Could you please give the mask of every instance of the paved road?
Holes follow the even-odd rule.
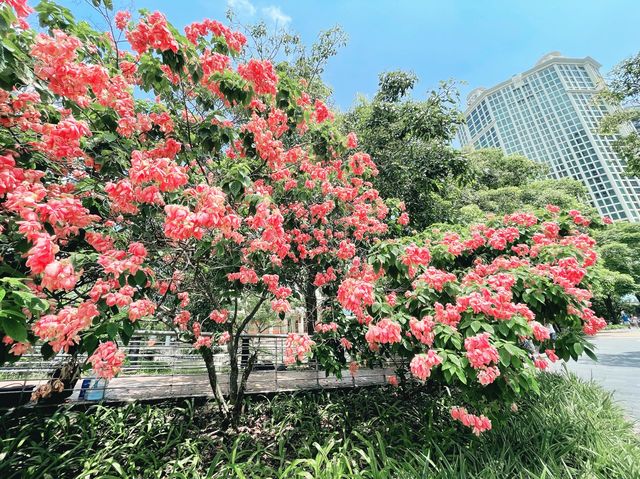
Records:
[[[624,408],[630,418],[640,422],[640,330],[635,328],[631,330],[622,330],[600,333],[593,341],[597,348],[598,361],[595,362],[585,356],[577,362],[572,361],[567,364],[568,369],[584,379],[593,379],[606,389],[614,392],[614,396]]]

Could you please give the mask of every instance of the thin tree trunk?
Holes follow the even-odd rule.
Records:
[[[307,334],[312,335],[314,332],[317,321],[317,309],[316,286],[312,283],[315,281],[311,272],[307,281],[305,292],[305,321]]]
[[[238,376],[239,372],[237,352],[238,348],[238,341],[233,338],[228,345],[228,349],[230,364],[229,387],[229,399],[232,404],[236,404],[237,400],[238,392]]]
[[[249,358],[245,368],[243,371],[240,383],[237,389],[237,396],[233,411],[233,420],[235,424],[241,415],[243,411],[244,401],[244,397],[246,389],[246,385],[249,377],[252,371],[258,356],[258,351],[256,350]]]
[[[221,415],[225,418],[227,418],[229,414],[229,408],[217,380],[217,375],[214,362],[213,353],[210,348],[203,348],[201,351],[207,370],[209,382]]]
[[[613,301],[610,295],[606,297],[605,301],[605,305],[611,322],[617,323],[619,321],[613,304]]]

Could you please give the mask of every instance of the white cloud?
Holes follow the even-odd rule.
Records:
[[[262,13],[272,21],[278,25],[283,27],[292,21],[292,18],[284,13],[279,7],[271,5],[267,7],[262,8]]]
[[[239,13],[243,14],[247,14],[253,16],[256,12],[256,7],[248,0],[227,0],[227,6]]]

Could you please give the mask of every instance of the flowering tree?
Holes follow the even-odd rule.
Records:
[[[337,284],[354,255],[392,227],[400,229],[407,219],[398,208],[387,206],[366,178],[377,173],[368,155],[357,151],[357,137],[341,135],[324,103],[305,94],[304,85],[262,60],[237,61],[245,43],[244,36],[213,20],[190,24],[181,35],[159,12],[144,13],[134,22],[129,12],[118,12],[112,22],[108,8],[101,9],[111,28],[106,34],[75,22],[69,11],[47,1],[36,6],[44,33],[36,33],[24,20],[31,10],[20,0],[0,3],[0,25],[5,62],[0,77],[0,249],[3,259],[3,276],[22,288],[2,298],[0,360],[16,360],[39,340],[46,358],[63,351],[71,354],[74,364],[66,375],[77,376],[85,354],[98,377],[113,378],[126,360],[120,345],[127,343],[140,323],[161,322],[176,331],[202,354],[221,413],[235,418],[240,411],[246,382],[257,357],[253,353],[242,372],[237,358],[241,335],[264,303],[276,314],[287,314],[292,297],[305,298],[312,330],[317,315],[316,288]],[[211,348],[214,342],[226,346],[231,370],[228,398],[221,391]],[[307,335],[292,335],[287,342],[287,362],[293,362],[308,352],[312,342]],[[60,378],[35,394],[42,396],[71,378]]]
[[[561,215],[560,208],[551,205],[538,216],[528,213],[514,213],[479,224],[450,231],[434,227],[417,236],[382,242],[373,248],[367,262],[355,260],[349,275],[338,286],[337,307],[349,310],[353,315],[335,315],[333,322],[322,327],[314,339],[319,353],[328,341],[339,340],[352,358],[352,371],[356,372],[358,364],[377,364],[382,358],[396,363],[397,375],[389,379],[391,384],[436,380],[477,398],[476,408],[486,399],[499,398],[511,402],[521,393],[537,390],[536,371],[545,369],[558,359],[577,359],[583,352],[593,357],[593,350],[585,335],[593,335],[607,324],[590,309],[590,272],[597,256],[593,249],[595,242],[589,235],[588,228],[602,225],[601,220],[591,220],[576,210]],[[451,415],[478,434],[492,426],[488,416],[472,414],[460,406],[451,411]],[[325,365],[336,372],[346,365],[335,356]]]

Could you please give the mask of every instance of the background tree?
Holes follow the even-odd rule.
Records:
[[[326,69],[328,61],[338,53],[348,43],[348,36],[338,25],[319,33],[317,40],[309,46],[304,44],[299,34],[286,28],[271,29],[264,21],[246,25],[239,22],[234,12],[231,8],[227,13],[231,26],[245,34],[248,40],[247,45],[242,54],[245,60],[252,57],[270,61],[281,71],[286,73],[289,78],[303,79],[306,83],[306,91],[313,99],[318,98],[329,102],[332,92],[331,87],[324,82],[322,76]]]
[[[448,211],[443,209],[447,202],[444,194],[449,186],[461,181],[467,170],[467,161],[451,144],[463,119],[456,107],[457,93],[451,83],[442,83],[438,89],[431,92],[425,100],[417,100],[410,97],[419,79],[413,74],[401,71],[380,74],[378,90],[372,101],[360,98],[354,107],[342,117],[345,131],[355,131],[360,141],[360,146],[371,155],[380,172],[374,183],[383,196],[398,198],[403,201],[412,220],[412,227],[419,230],[434,222],[449,220]]]
[[[466,152],[469,160],[471,181],[469,186],[475,190],[496,189],[507,187],[520,187],[538,180],[545,179],[549,169],[544,165],[533,161],[520,154],[507,155],[500,149],[493,149],[489,148],[470,151]]]
[[[603,317],[610,323],[619,323],[620,319],[621,311],[626,308],[629,313],[629,306],[623,302],[623,296],[637,292],[638,286],[633,277],[628,274],[599,265],[594,269],[593,276],[593,310],[599,315]]]
[[[628,131],[623,133],[614,143],[614,149],[619,156],[627,162],[626,171],[629,175],[640,176],[640,136],[637,130],[631,124],[640,124],[640,53],[624,60],[614,68],[610,75],[607,89],[601,94],[604,100],[614,105],[622,105],[623,109],[617,109],[603,118],[600,127],[602,133],[608,135],[620,135],[623,124]]]
[[[624,222],[615,222],[606,229],[596,232],[594,236],[600,246],[600,254],[604,264],[607,268],[619,271],[628,274],[633,277],[635,282],[640,285],[640,224]]]
[[[482,219],[486,213],[501,215],[512,213],[516,211],[536,211],[550,204],[556,205],[566,210],[575,209],[583,211],[594,210],[589,206],[587,190],[581,182],[573,179],[546,179],[547,167],[518,154],[507,155],[500,149],[483,149],[465,152],[470,165],[469,180],[464,186],[449,192],[452,202],[460,209],[456,220],[468,223]]]
[[[601,259],[601,276],[603,285],[597,289],[595,297],[597,310],[610,321],[618,322],[620,318],[620,311],[624,308],[634,308],[621,301],[625,295],[632,294],[638,297],[640,293],[640,225],[635,223],[621,222],[616,222],[604,229],[596,232],[594,236],[598,243],[597,250]]]

